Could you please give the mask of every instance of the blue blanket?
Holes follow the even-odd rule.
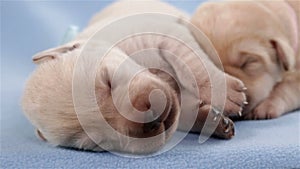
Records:
[[[83,27],[94,13],[108,4],[110,2],[51,2],[45,1],[41,2],[1,2],[1,139],[1,145],[0,168],[300,168],[300,111],[296,111],[274,120],[236,122],[236,136],[230,140],[210,139],[203,144],[198,144],[198,134],[189,134],[179,145],[167,152],[158,156],[140,159],[119,157],[110,153],[97,153],[54,147],[36,138],[34,134],[34,129],[22,113],[20,106],[20,98],[26,78],[33,71],[35,66],[31,62],[31,56],[38,51],[52,47],[58,44],[65,31],[70,24],[76,24]],[[187,2],[170,2],[190,14],[200,2]]]

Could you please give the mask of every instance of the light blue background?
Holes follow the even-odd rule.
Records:
[[[188,167],[207,168],[236,168],[293,167],[300,168],[300,158],[299,113],[289,114],[278,119],[266,121],[245,121],[236,123],[236,137],[229,141],[211,139],[201,146],[197,142],[198,136],[192,133],[174,149],[162,155],[151,158],[138,160],[118,157],[107,153],[92,153],[53,147],[37,139],[34,134],[33,129],[22,113],[20,106],[20,98],[26,79],[35,68],[31,60],[32,55],[38,52],[58,45],[69,25],[73,24],[83,28],[92,15],[110,3],[109,1],[67,1],[57,2],[51,1],[29,2],[15,2],[1,1],[1,155],[0,160],[1,168],[43,168],[47,167],[56,168],[60,167],[73,168],[106,168],[127,167],[132,168],[136,167],[151,168],[183,168]],[[171,1],[172,4],[191,14],[201,1]]]

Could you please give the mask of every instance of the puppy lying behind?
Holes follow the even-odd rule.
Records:
[[[109,150],[136,153],[148,153],[160,149],[170,138],[177,128],[187,131],[200,132],[206,121],[208,128],[215,129],[213,136],[229,139],[234,135],[233,122],[226,115],[237,115],[242,111],[242,107],[246,103],[243,83],[237,79],[225,74],[226,84],[220,80],[224,75],[208,58],[195,41],[188,28],[180,22],[180,19],[161,20],[163,17],[145,17],[141,23],[137,21],[136,26],[142,26],[155,32],[157,27],[161,27],[160,34],[151,33],[135,34],[124,39],[111,48],[99,63],[95,63],[93,50],[107,45],[104,37],[99,37],[89,45],[90,49],[88,51],[91,56],[79,61],[81,65],[88,67],[92,64],[96,64],[96,76],[94,85],[95,91],[90,93],[85,92],[85,88],[79,85],[90,83],[86,79],[90,72],[83,69],[77,75],[82,79],[78,85],[85,97],[74,95],[74,75],[76,62],[85,45],[98,29],[105,25],[122,17],[145,12],[169,14],[179,18],[187,18],[185,14],[173,7],[163,2],[137,2],[122,1],[113,4],[96,15],[85,30],[81,33],[70,43],[39,53],[33,57],[33,62],[37,64],[37,68],[27,82],[22,101],[23,110],[28,118],[37,129],[39,136],[52,144],[57,145],[95,151]],[[218,93],[219,99],[215,103],[211,103],[211,94],[212,84],[217,89],[226,86],[227,93]],[[188,83],[189,76],[184,70],[184,66],[176,63],[176,59],[181,61],[191,72],[196,84]],[[209,113],[212,107],[222,106],[222,99],[225,99],[224,115],[216,111]],[[147,116],[157,114],[162,105],[166,105],[157,119],[147,120]],[[119,73],[117,83],[113,83],[114,75],[126,59],[126,64]],[[154,65],[156,69],[146,69],[136,74],[133,79],[130,75],[133,70],[138,70]],[[76,105],[84,113],[75,111],[75,99],[80,99],[80,106]],[[166,36],[173,33],[178,37],[185,40],[186,44],[179,40]],[[162,91],[166,100],[164,104],[161,94],[154,94],[156,90]],[[119,33],[127,27],[119,27],[111,36]],[[97,106],[92,105],[92,95],[95,93]],[[200,55],[201,61],[193,50],[185,45],[194,47]],[[179,96],[183,93],[188,93],[184,99]],[[99,119],[99,110],[100,110],[104,119]],[[148,49],[155,49],[148,53],[142,53]],[[145,122],[136,122],[137,119],[145,119]],[[148,19],[155,24],[148,24]],[[110,127],[117,131],[112,133]],[[127,91],[130,98],[125,97]],[[189,104],[182,105],[182,101]],[[103,46],[98,46],[100,41]],[[133,23],[126,26],[136,25]]]
[[[215,3],[211,2],[201,5],[191,19],[191,22],[204,32],[212,42],[218,53],[221,59],[225,72],[242,80],[248,89],[246,93],[249,103],[244,109],[243,114],[246,119],[266,119],[275,118],[285,113],[300,107],[300,53],[299,49],[300,21],[300,1],[251,1],[235,2],[227,1]]]

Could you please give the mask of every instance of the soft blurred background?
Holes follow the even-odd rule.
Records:
[[[20,105],[20,98],[26,80],[35,67],[30,58],[37,52],[59,45],[65,33],[70,25],[77,25],[81,30],[87,23],[92,15],[111,3],[111,1],[66,1],[0,1],[1,21],[1,123],[1,136],[0,141],[1,145],[0,168],[61,168],[65,167],[78,168],[105,168],[109,167],[118,168],[128,167],[133,168],[170,168],[228,168],[254,168],[258,167],[269,168],[300,168],[300,155],[299,112],[287,115],[279,119],[266,121],[248,121],[236,123],[236,135],[231,141],[212,139],[201,145],[197,143],[198,135],[190,134],[175,148],[165,154],[148,159],[127,159],[114,156],[108,153],[91,153],[53,147],[41,141],[35,137],[33,128],[22,113]],[[191,14],[202,1],[185,1],[167,1],[175,6]]]

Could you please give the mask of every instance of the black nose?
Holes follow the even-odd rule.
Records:
[[[144,124],[143,129],[144,133],[146,133],[154,131],[159,129],[161,124],[161,122],[156,120],[155,121],[147,123]]]

